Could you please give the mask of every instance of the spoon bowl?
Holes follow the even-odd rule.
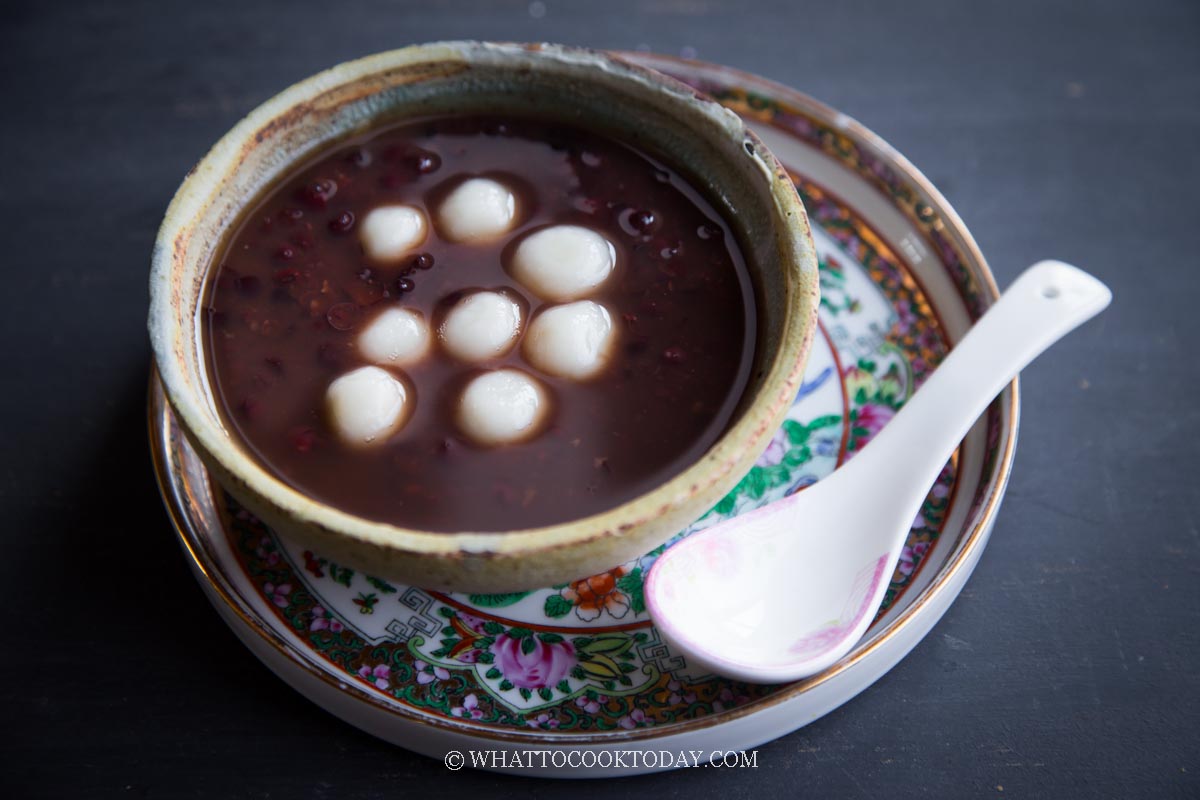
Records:
[[[1108,288],[1087,273],[1059,261],[1043,261],[1026,270],[963,338],[921,388],[868,446],[826,479],[782,500],[708,528],[673,546],[654,563],[645,583],[646,604],[662,636],[693,663],[728,677],[771,684],[815,675],[844,657],[865,632],[881,602],[913,520],[929,488],[971,425],[1012,378],[1050,345],[1105,308],[1112,299]],[[876,487],[876,502],[866,507],[858,501],[865,486]]]

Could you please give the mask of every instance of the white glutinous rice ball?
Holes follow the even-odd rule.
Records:
[[[441,203],[438,209],[438,228],[446,238],[456,242],[469,242],[494,238],[510,230],[516,215],[516,203],[514,194],[505,186],[497,181],[485,178],[473,178],[465,181],[450,192]]]
[[[614,246],[602,235],[588,228],[574,225],[556,225],[536,232],[524,239],[514,252],[511,269],[515,278],[543,299],[558,301],[572,300],[582,297],[602,284],[610,277],[615,266],[616,254]]]
[[[463,392],[458,409],[458,425],[464,432],[479,445],[492,446],[522,441],[535,434],[544,422],[548,408],[547,395],[536,379],[520,370],[502,369],[484,373],[470,381]]]
[[[524,356],[535,367],[545,373],[575,380],[583,380],[591,377],[604,368],[610,357],[616,336],[611,316],[604,306],[591,301],[578,302],[551,307],[539,313],[531,322],[524,343]]]
[[[349,444],[360,446],[380,443],[400,427],[407,419],[408,392],[403,382],[386,370],[373,366],[365,366],[344,374],[331,383],[326,392],[326,404],[330,423],[340,438]]]
[[[501,292],[493,291],[479,291],[468,295],[457,302],[446,315],[440,326],[439,332],[444,347],[453,356],[466,362],[478,362],[502,355],[511,348],[520,331],[522,322],[522,308],[515,299]]]
[[[424,214],[420,209],[405,205],[389,205],[375,208],[366,215],[360,226],[360,238],[368,258],[383,262],[395,262],[423,242],[427,235],[428,225]]]
[[[422,314],[412,309],[391,307],[377,315],[358,336],[357,344],[363,357],[372,362],[383,365],[404,366],[417,362],[428,352],[431,339],[429,328]]]

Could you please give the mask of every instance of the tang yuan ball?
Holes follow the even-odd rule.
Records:
[[[348,444],[362,446],[380,443],[401,427],[407,419],[408,392],[403,382],[386,370],[373,366],[365,366],[347,373],[334,380],[326,390],[326,405],[329,422],[339,437]]]
[[[445,197],[438,208],[438,224],[440,232],[448,239],[457,242],[470,242],[490,239],[505,233],[512,227],[516,214],[516,202],[514,194],[505,186],[497,181],[485,178],[471,178],[460,184]]]
[[[515,278],[539,296],[547,300],[564,301],[582,297],[602,284],[610,277],[616,262],[615,248],[604,236],[588,228],[574,225],[556,225],[536,232],[524,239],[514,252],[511,269]]]
[[[525,358],[535,367],[545,373],[575,380],[584,380],[595,375],[606,366],[613,349],[615,331],[610,314],[604,306],[591,301],[579,301],[574,303],[552,307],[541,312],[531,321],[524,345]]]
[[[457,418],[459,426],[475,443],[485,446],[493,446],[517,442],[535,435],[545,421],[549,406],[546,392],[535,378],[521,371],[513,369],[502,369],[481,374],[467,385],[461,397]]]
[[[378,364],[398,366],[406,366],[420,360],[428,352],[431,340],[429,328],[422,314],[412,309],[392,307],[387,309],[375,317],[358,336],[358,347],[364,358]]]
[[[382,262],[395,262],[422,243],[427,235],[428,225],[424,214],[420,209],[406,205],[389,205],[378,207],[370,211],[363,220],[360,227],[360,238],[366,253],[371,259]]]
[[[515,299],[501,292],[491,291],[480,291],[468,295],[462,299],[447,313],[440,327],[439,333],[445,349],[453,356],[463,361],[478,362],[502,355],[512,347],[520,331],[522,320],[522,308]]]

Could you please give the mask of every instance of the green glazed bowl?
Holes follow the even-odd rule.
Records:
[[[673,79],[603,53],[548,45],[447,42],[403,48],[339,65],[289,88],[253,111],[224,136],[186,177],[166,212],[152,255],[149,330],[155,358],[171,408],[216,482],[283,536],[297,540],[329,558],[385,578],[433,589],[482,592],[516,591],[565,582],[602,571],[654,548],[708,510],[737,483],[765,448],[798,390],[817,320],[818,287],[817,262],[806,213],[786,172],[736,115]],[[200,312],[207,271],[226,232],[247,205],[290,167],[335,141],[376,126],[415,117],[464,112],[533,114],[589,127],[657,155],[704,189],[740,235],[755,286],[760,316],[754,370],[733,424],[699,460],[652,491],[607,511],[563,524],[503,532],[433,532],[403,528],[357,517],[310,498],[263,468],[226,426],[217,409],[202,346]]]

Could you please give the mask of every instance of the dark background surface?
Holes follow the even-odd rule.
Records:
[[[1197,796],[1200,792],[1200,581],[1200,410],[1195,344],[1200,278],[1196,241],[1200,218],[1200,5],[1194,2],[1062,3],[740,3],[693,0],[587,3],[293,2],[4,3],[0,8],[0,263],[3,271],[0,472],[4,551],[0,561],[0,782],[7,797],[388,797],[439,791],[492,797],[559,793],[588,796]],[[187,169],[243,114],[282,88],[326,66],[368,53],[441,37],[552,40],[604,48],[645,48],[728,63],[797,87],[861,120],[902,151],[940,187],[971,227],[1003,287],[1031,261],[1050,255],[1079,263],[1114,287],[1114,306],[1025,371],[1020,443],[1011,485],[989,548],[960,600],[908,658],[860,697],[803,730],[760,748],[757,770],[695,771],[566,786],[483,773],[448,774],[442,765],[381,743],[324,713],[277,680],[224,628],[188,572],[158,498],[147,456],[144,410],[149,351],[144,329],[150,244],[168,201]]]

